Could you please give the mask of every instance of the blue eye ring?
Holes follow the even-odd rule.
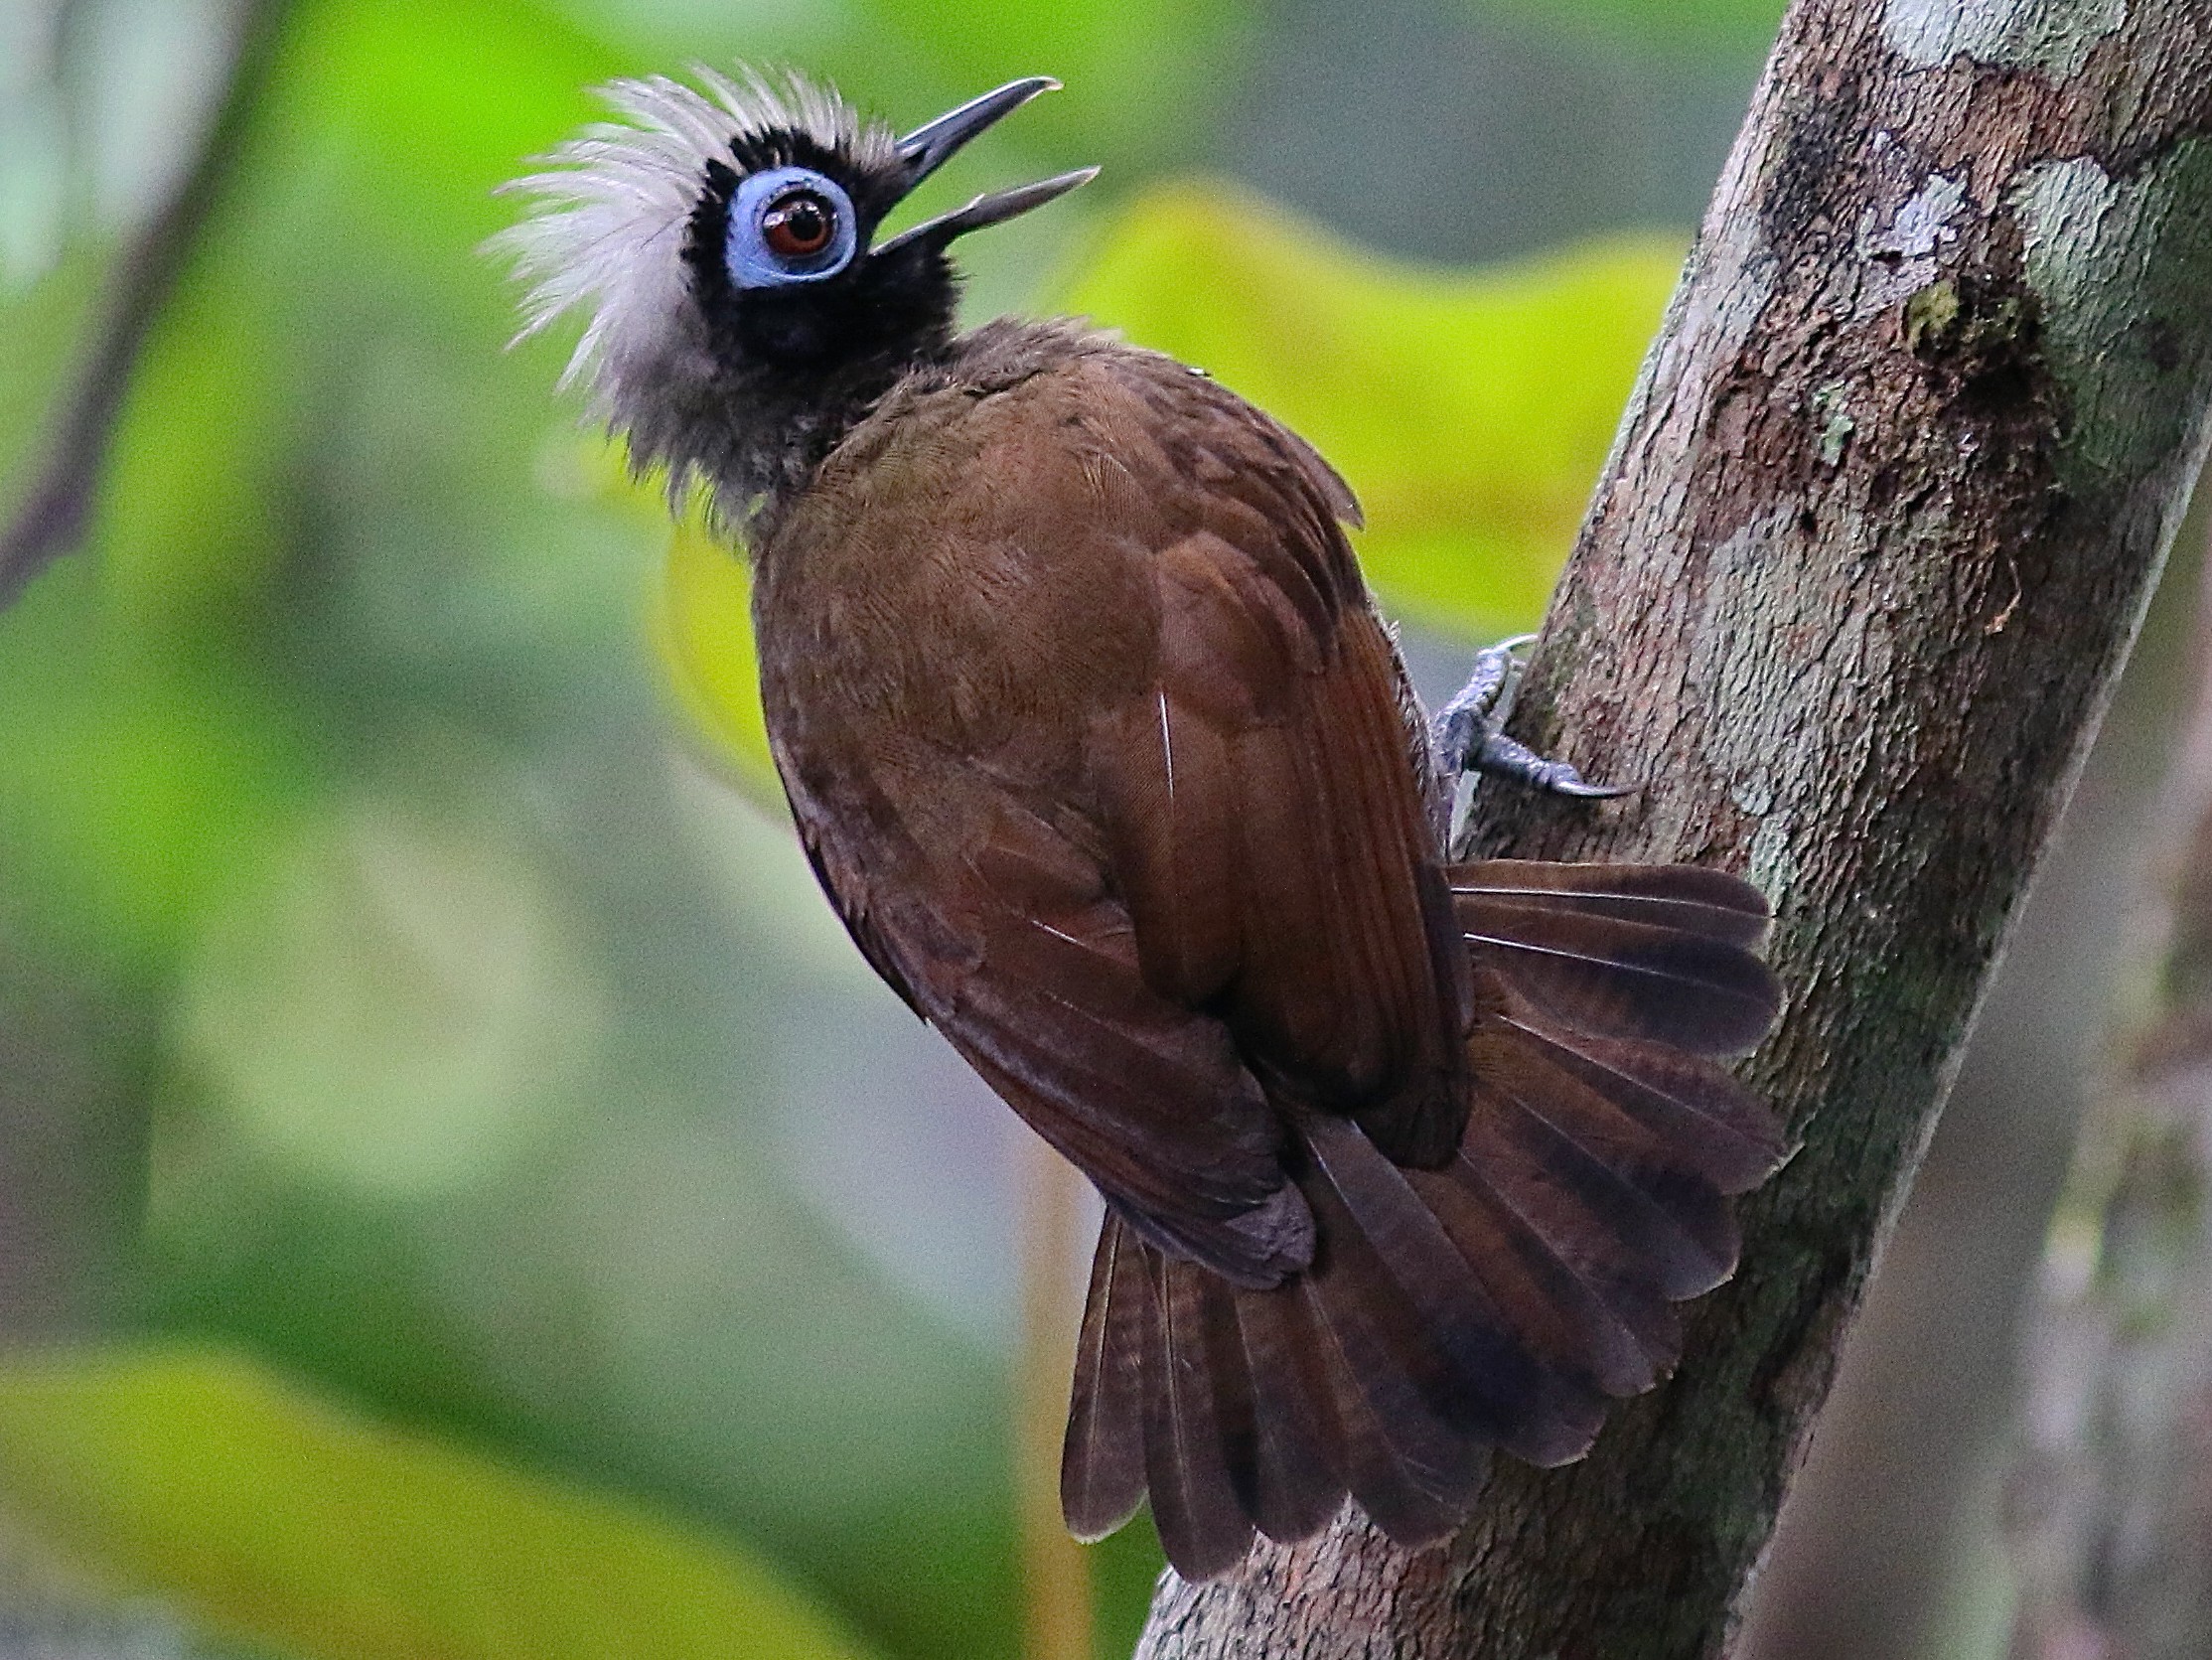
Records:
[[[791,165],[744,178],[730,200],[725,244],[725,264],[731,283],[739,289],[762,289],[822,280],[837,274],[851,262],[857,247],[856,216],[847,193],[820,172]],[[789,233],[796,223],[810,233],[796,237]],[[819,247],[806,247],[819,230]],[[771,238],[787,243],[787,251],[780,251]]]

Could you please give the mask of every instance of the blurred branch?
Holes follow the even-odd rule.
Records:
[[[2052,1233],[2028,1351],[2029,1388],[2022,1459],[2014,1474],[2008,1520],[2019,1591],[2011,1651],[2017,1660],[2126,1655],[2132,1660],[2195,1660],[2212,1632],[2212,1222],[2205,1205],[2212,1188],[2212,569],[2199,592],[2197,702],[2161,802],[2157,865],[2135,928],[2137,1000],[2116,1017],[2109,1074],[2090,1111]]]
[[[1696,859],[1746,868],[1778,901],[1775,960],[1794,995],[1786,1024],[1747,1070],[1805,1137],[1793,1166],[1743,1208],[1745,1272],[1688,1313],[1687,1359],[1672,1383],[1622,1410],[1583,1463],[1544,1472],[1502,1460],[1475,1518],[1448,1546],[1410,1558],[1350,1516],[1306,1547],[1261,1550],[1239,1576],[1208,1586],[1163,1582],[1140,1653],[1152,1657],[1398,1655],[1684,1660],[1721,1654],[1873,1258],[1932,1129],[1985,983],[2136,631],[2204,449],[2212,360],[2212,0],[2146,0],[2122,10],[2063,0],[1796,0],[1635,395],[1522,696],[1521,735],[1600,776],[1652,779],[1642,797],[1604,817],[1526,796],[1490,799],[1473,844],[1527,855]]]
[[[1082,1179],[1068,1162],[1025,1129],[1020,1132],[1022,1319],[1017,1405],[1016,1481],[1021,1542],[1025,1660],[1093,1660],[1093,1609],[1088,1557],[1062,1522],[1059,1471],[1084,1285],[1081,1276],[1088,1260]]]
[[[130,1254],[144,1206],[150,1119],[135,1103],[131,1068],[148,1043],[146,1010],[106,996],[55,966],[39,963],[0,925],[0,1344],[104,1331],[123,1313]],[[5,1571],[6,1541],[0,1537],[0,1571]]]
[[[290,0],[244,0],[237,17],[222,77],[221,99],[177,188],[142,229],[121,261],[100,329],[58,421],[46,458],[11,522],[0,529],[0,611],[8,607],[51,562],[76,545],[83,534],[117,418],[142,348],[189,258],[240,149],[290,8]]]

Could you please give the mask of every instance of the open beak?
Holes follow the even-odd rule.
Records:
[[[908,168],[907,190],[911,192],[974,137],[1042,92],[1058,89],[1061,83],[1048,75],[1014,80],[925,124],[899,141],[897,152]],[[1070,172],[1037,183],[975,198],[963,207],[902,232],[873,250],[880,255],[927,236],[944,243],[959,235],[1004,222],[1065,195],[1096,177],[1100,169],[1093,167]]]

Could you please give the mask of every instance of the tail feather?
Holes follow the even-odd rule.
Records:
[[[1091,1538],[1116,1527],[1148,1491],[1167,1558],[1186,1579],[1212,1578],[1240,1561],[1255,1531],[1286,1544],[1312,1536],[1350,1495],[1394,1541],[1415,1548],[1446,1536],[1465,1519],[1495,1446],[1542,1465],[1581,1456],[1598,1431],[1607,1402],[1647,1390],[1678,1361],[1683,1336],[1674,1303],[1711,1288],[1733,1271],[1740,1242],[1726,1197],[1755,1187],[1789,1151],[1771,1112],[1711,1059],[1757,1042],[1780,1005],[1778,982],[1752,953],[1769,921],[1765,899],[1733,877],[1676,866],[1560,866],[1490,860],[1449,871],[1477,987],[1467,1124],[1453,1155],[1438,1168],[1401,1168],[1356,1121],[1277,1102],[1291,1135],[1284,1203],[1303,1200],[1315,1228],[1311,1264],[1270,1288],[1233,1283],[1184,1256],[1173,1239],[1114,1213],[1102,1233],[1078,1359],[1062,1486],[1072,1529]]]
[[[1253,1530],[1231,1479],[1219,1403],[1226,1380],[1206,1337],[1204,1269],[1186,1260],[1170,1259],[1148,1245],[1142,1249],[1152,1279],[1154,1315],[1145,1354],[1144,1463],[1156,1525],[1166,1554],[1189,1579],[1213,1579],[1234,1566],[1249,1550]]]
[[[1245,1344],[1234,1288],[1212,1276],[1199,1274],[1191,1276],[1196,1350],[1204,1359],[1223,1470],[1231,1489],[1241,1528],[1252,1526],[1262,1458],[1262,1435],[1269,1427],[1263,1421]],[[1171,1276],[1183,1265],[1169,1264]]]
[[[1650,1190],[1656,1185],[1608,1163],[1546,1117],[1545,1103],[1509,1087],[1487,1088],[1463,1155],[1478,1165],[1549,1236],[1606,1250],[1671,1302],[1699,1294],[1723,1281],[1734,1266],[1736,1242],[1720,1196],[1681,1192],[1673,1206]]]
[[[1651,1387],[1659,1375],[1637,1331],[1610,1307],[1604,1295],[1569,1265],[1468,1165],[1443,1172],[1414,1171],[1408,1178],[1470,1266],[1474,1268],[1534,1355],[1555,1373],[1605,1397],[1626,1398]]]
[[[1556,1075],[1573,1081],[1575,1102],[1595,1101],[1632,1120],[1675,1157],[1692,1166],[1723,1194],[1740,1194],[1758,1185],[1784,1162],[1793,1148],[1765,1104],[1712,1061],[1661,1045],[1592,1037],[1553,1026],[1510,1008],[1498,1017],[1498,1030]]]
[[[1434,1456],[1413,1445],[1408,1424],[1427,1417],[1415,1394],[1387,1369],[1362,1373],[1362,1365],[1385,1366],[1366,1348],[1356,1327],[1351,1328],[1325,1305],[1310,1275],[1296,1283],[1323,1361],[1322,1373],[1330,1411],[1343,1434],[1343,1475],[1351,1496],[1383,1532],[1404,1548],[1417,1549],[1448,1536],[1463,1516],[1487,1469],[1483,1449],[1475,1448],[1441,1468]]]
[[[1455,914],[1479,966],[1494,970],[1517,991],[1566,1025],[1590,1035],[1662,1042],[1692,1053],[1721,1055],[1746,1052],[1763,1038],[1780,1007],[1780,986],[1770,970],[1736,936],[1752,919],[1747,912],[1710,903],[1716,873],[1686,867],[1633,867],[1644,889],[1631,899],[1617,894],[1558,893],[1540,885],[1512,885],[1530,871],[1554,872],[1562,867],[1494,861],[1452,871]],[[1716,879],[1755,897],[1756,891],[1725,877]],[[1670,884],[1682,887],[1683,898],[1665,897]],[[1765,904],[1759,899],[1757,921],[1764,928]],[[1480,880],[1462,881],[1471,872],[1488,872]]]
[[[1585,1451],[1603,1417],[1598,1397],[1548,1370],[1533,1354],[1454,1242],[1405,1177],[1348,1121],[1316,1118],[1301,1127],[1316,1163],[1308,1185],[1309,1205],[1344,1225],[1329,1231],[1330,1254],[1311,1275],[1321,1295],[1388,1349],[1445,1436],[1451,1441],[1498,1445],[1538,1465],[1560,1463]]]
[[[1107,1214],[1097,1245],[1076,1361],[1062,1466],[1062,1509],[1071,1533],[1088,1542],[1105,1538],[1128,1521],[1145,1498],[1146,1478],[1143,1450],[1144,1383],[1142,1363],[1154,1317],[1150,1279],[1136,1240],[1117,1215]]]
[[[1332,1389],[1332,1402],[1355,1452],[1371,1423],[1406,1479],[1427,1496],[1447,1501],[1471,1490],[1481,1473],[1466,1435],[1436,1409],[1438,1361],[1403,1310],[1377,1286],[1370,1254],[1356,1238],[1331,1241],[1335,1260],[1326,1268],[1302,1277],[1314,1325],[1343,1376],[1352,1380],[1360,1412],[1348,1411],[1340,1386]],[[1331,1206],[1330,1222],[1343,1235],[1356,1228],[1339,1206]],[[1356,1469],[1346,1471],[1358,1497]],[[1350,1269],[1346,1264],[1356,1255],[1366,1259]]]
[[[1493,1147],[1488,1156],[1464,1151],[1443,1173],[1473,1194],[1490,1196],[1530,1232],[1592,1292],[1641,1350],[1656,1379],[1671,1372],[1681,1356],[1681,1320],[1646,1263],[1640,1260],[1633,1241],[1593,1229],[1591,1220],[1574,1205],[1542,1202],[1542,1186],[1525,1179],[1527,1172],[1511,1170]]]
[[[1538,902],[1554,911],[1606,917],[1623,922],[1659,927],[1742,948],[1753,948],[1763,943],[1771,922],[1771,910],[1762,892],[1745,881],[1718,871],[1690,865],[1573,863],[1501,859],[1460,864],[1449,869],[1450,886],[1463,903],[1494,898],[1515,898]]]
[[[1233,1446],[1231,1473],[1258,1530],[1279,1543],[1293,1543],[1317,1532],[1339,1509],[1347,1493],[1343,1436],[1330,1406],[1330,1384],[1322,1374],[1327,1359],[1294,1285],[1239,1294],[1217,1287],[1216,1294],[1237,1321],[1254,1417],[1248,1456],[1239,1457]]]
[[[1732,1273],[1739,1247],[1738,1232],[1722,1191],[1709,1177],[1696,1148],[1680,1147],[1585,1077],[1554,1064],[1525,1029],[1499,1023],[1497,1039],[1486,1045],[1485,1091],[1510,1099],[1527,1115],[1542,1122],[1617,1180],[1636,1190],[1665,1221],[1654,1226],[1682,1237],[1689,1249],[1664,1252],[1661,1261],[1687,1260],[1683,1273],[1693,1281],[1702,1273],[1711,1277],[1699,1291]],[[1701,1269],[1686,1259],[1703,1257]]]

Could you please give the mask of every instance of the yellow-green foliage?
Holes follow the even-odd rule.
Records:
[[[76,1562],[123,1591],[155,1592],[206,1631],[311,1660],[857,1660],[867,1652],[754,1560],[649,1517],[632,1506],[524,1475],[428,1437],[381,1429],[236,1359],[216,1352],[155,1350],[16,1359],[0,1369],[0,1486],[10,1518],[76,1552]]]
[[[1680,243],[1657,238],[1613,239],[1511,265],[1463,274],[1379,257],[1224,184],[1167,186],[1134,201],[1066,296],[1066,306],[1210,372],[1314,441],[1360,494],[1368,524],[1359,551],[1387,606],[1465,633],[1497,633],[1533,625],[1566,552],[1681,261]]]

